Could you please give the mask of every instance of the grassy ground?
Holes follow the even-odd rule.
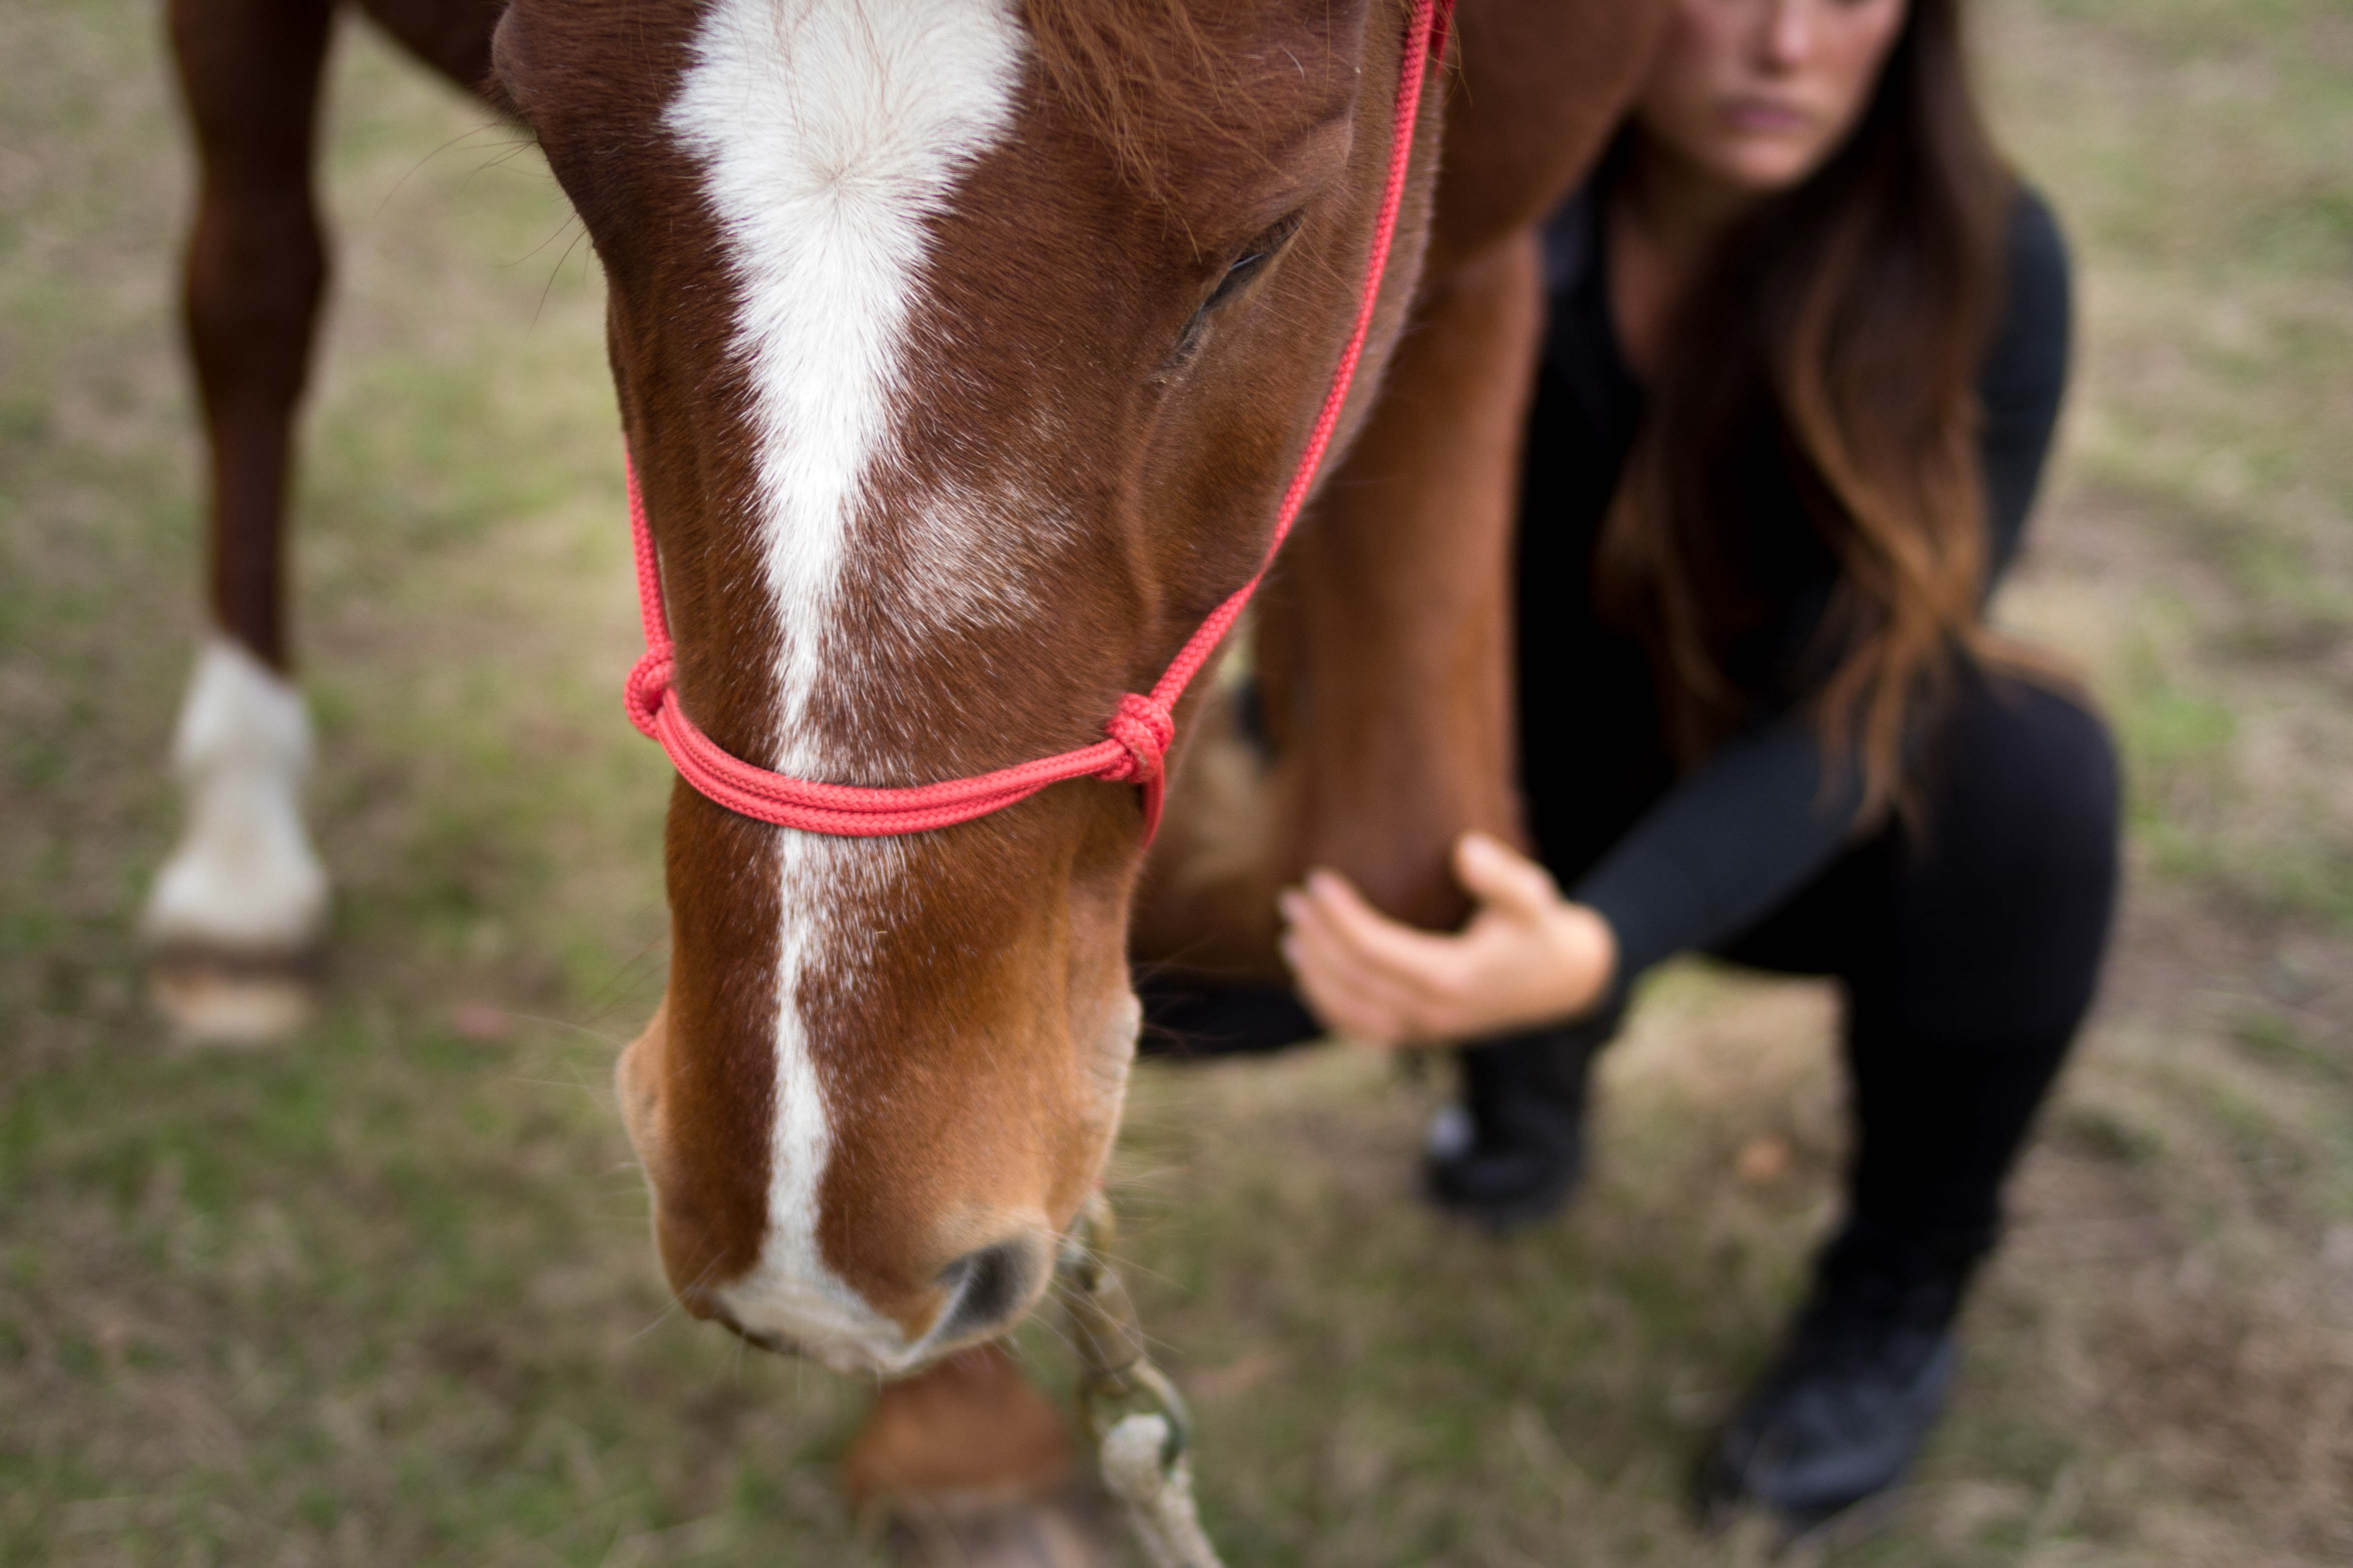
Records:
[[[300,627],[325,745],[314,811],[339,888],[337,965],[323,1017],[297,1047],[254,1055],[175,1053],[141,1009],[130,922],[173,823],[159,763],[194,632],[195,442],[171,327],[169,263],[188,182],[142,0],[19,0],[0,9],[0,1563],[855,1563],[868,1556],[829,1480],[862,1395],[811,1368],[754,1356],[670,1314],[643,1237],[643,1201],[605,1088],[611,1055],[659,990],[660,760],[620,724],[613,689],[634,649],[596,284],[535,161],[354,27],[337,64],[329,175],[342,269],[303,488]],[[1986,37],[2001,130],[2068,218],[2084,264],[2084,366],[2054,490],[2005,616],[2081,661],[2120,723],[2134,773],[2133,888],[2107,1002],[2021,1184],[2017,1234],[1978,1302],[1960,1400],[1892,1529],[1841,1560],[1905,1564],[2340,1563],[2353,1559],[2353,22],[2330,0],[1995,0]],[[1141,1079],[1119,1170],[1143,1309],[1201,1409],[1208,1509],[1238,1564],[1737,1563],[1758,1545],[1691,1536],[1676,1502],[1689,1450],[1764,1351],[1831,1208],[1841,1133],[1823,993],[1687,970],[1662,981],[1609,1068],[1598,1175],[1574,1215],[1504,1247],[1444,1229],[1408,1198],[1414,1139],[1437,1090],[1346,1054]],[[1777,1174],[1741,1157],[1764,1139],[1792,1155]]]

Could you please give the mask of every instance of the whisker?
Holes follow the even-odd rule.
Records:
[[[535,328],[538,324],[545,306],[564,266],[586,233],[584,225],[559,258],[543,288],[531,324]]]
[[[630,1042],[627,1039],[602,1032],[581,1024],[555,1016],[504,1010],[495,1010],[496,1016],[518,1021],[542,1025],[580,1035],[617,1050],[626,1047]]]
[[[444,153],[479,136],[501,131],[513,131],[515,127],[503,121],[491,121],[476,126],[448,140],[421,155],[399,177],[384,195],[372,216],[381,217],[385,210],[410,179],[428,163]]]

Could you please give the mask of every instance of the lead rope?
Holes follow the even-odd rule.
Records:
[[[1117,1236],[1109,1200],[1097,1191],[1064,1243],[1059,1265],[1065,1283],[1068,1316],[1082,1366],[1077,1398],[1082,1423],[1097,1444],[1099,1471],[1106,1489],[1120,1503],[1131,1531],[1155,1568],[1223,1568],[1198,1519],[1189,1458],[1191,1426],[1182,1396],[1148,1354],[1133,1301],[1108,1258]]]
[[[1082,1368],[1076,1398],[1082,1425],[1096,1443],[1099,1474],[1154,1568],[1224,1568],[1199,1520],[1190,1460],[1192,1426],[1182,1395],[1149,1355],[1133,1300],[1109,1259],[1117,1237],[1109,1199],[1097,1189],[1065,1239],[1059,1258],[1068,1317]],[[1324,449],[1337,424],[1374,312],[1399,209],[1425,71],[1443,58],[1452,0],[1413,0],[1397,100],[1392,153],[1360,315],[1303,458],[1278,514],[1269,563],[1304,502]],[[1111,729],[1145,783],[1146,844],[1158,825],[1162,780],[1157,752],[1167,744],[1169,710],[1249,601],[1267,569],[1263,564],[1251,580],[1219,607],[1187,643],[1148,698],[1126,697]],[[1159,743],[1149,755],[1119,732],[1120,722],[1151,720]],[[1076,772],[1087,752],[1047,761]],[[640,543],[641,581],[651,550]],[[966,783],[967,788],[998,782],[992,776]],[[682,721],[672,694],[668,710]]]

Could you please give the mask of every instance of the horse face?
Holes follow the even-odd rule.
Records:
[[[1145,689],[1205,613],[1249,576],[1354,316],[1385,164],[1402,26],[1396,1],[1281,0],[515,0],[498,33],[500,82],[533,125],[606,264],[612,364],[668,586],[684,709],[733,755],[807,779],[894,786],[959,776],[1092,742],[1123,691]],[[735,818],[680,784],[667,828],[674,958],[665,1003],[619,1067],[622,1109],[652,1184],[660,1253],[683,1303],[754,1338],[865,1370],[900,1371],[1006,1329],[1045,1289],[1057,1238],[1095,1180],[1113,1134],[1139,1018],[1122,954],[1142,823],[1133,787],[1081,781],[968,825],[897,839],[825,838]],[[1412,283],[1425,203],[1409,200],[1375,359]]]

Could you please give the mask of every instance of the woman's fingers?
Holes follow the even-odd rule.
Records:
[[[1319,1016],[1345,1032],[1387,1044],[1454,1034],[1460,939],[1419,933],[1379,916],[1343,879],[1319,872],[1312,889],[1283,894],[1280,906],[1288,924],[1283,951]]]
[[[1285,939],[1288,950],[1326,986],[1355,996],[1386,1015],[1400,1016],[1411,1009],[1412,991],[1411,984],[1368,959],[1340,934],[1330,921],[1314,907],[1302,900],[1297,912],[1293,915]]]
[[[1598,912],[1563,899],[1546,871],[1495,840],[1469,836],[1456,848],[1464,883],[1481,898],[1481,910],[1461,934],[1429,934],[1390,921],[1373,909],[1345,879],[1327,870],[1312,874],[1306,888],[1282,894],[1282,952],[1308,1005],[1333,1031],[1387,1046],[1464,1039],[1506,1028],[1573,1016],[1589,1007],[1606,987],[1615,964],[1615,940]]]
[[[1395,1016],[1379,1010],[1358,993],[1324,976],[1311,964],[1292,957],[1294,976],[1307,1005],[1327,1030],[1346,1038],[1382,1047],[1398,1046],[1407,1037],[1407,1031]]]
[[[1382,982],[1354,970],[1349,960],[1337,956],[1329,945],[1294,928],[1282,939],[1282,951],[1311,1010],[1333,1032],[1372,1044],[1388,1046],[1399,1043],[1409,1032],[1396,998]]]
[[[1318,869],[1306,879],[1307,906],[1321,916],[1334,937],[1366,963],[1418,990],[1442,984],[1453,970],[1452,953],[1457,939],[1426,933],[1393,921],[1377,911],[1345,879],[1332,871]]]
[[[1461,885],[1480,901],[1527,918],[1540,918],[1558,904],[1562,898],[1552,876],[1540,865],[1489,835],[1473,832],[1464,834],[1457,842],[1454,857],[1455,871]]]

